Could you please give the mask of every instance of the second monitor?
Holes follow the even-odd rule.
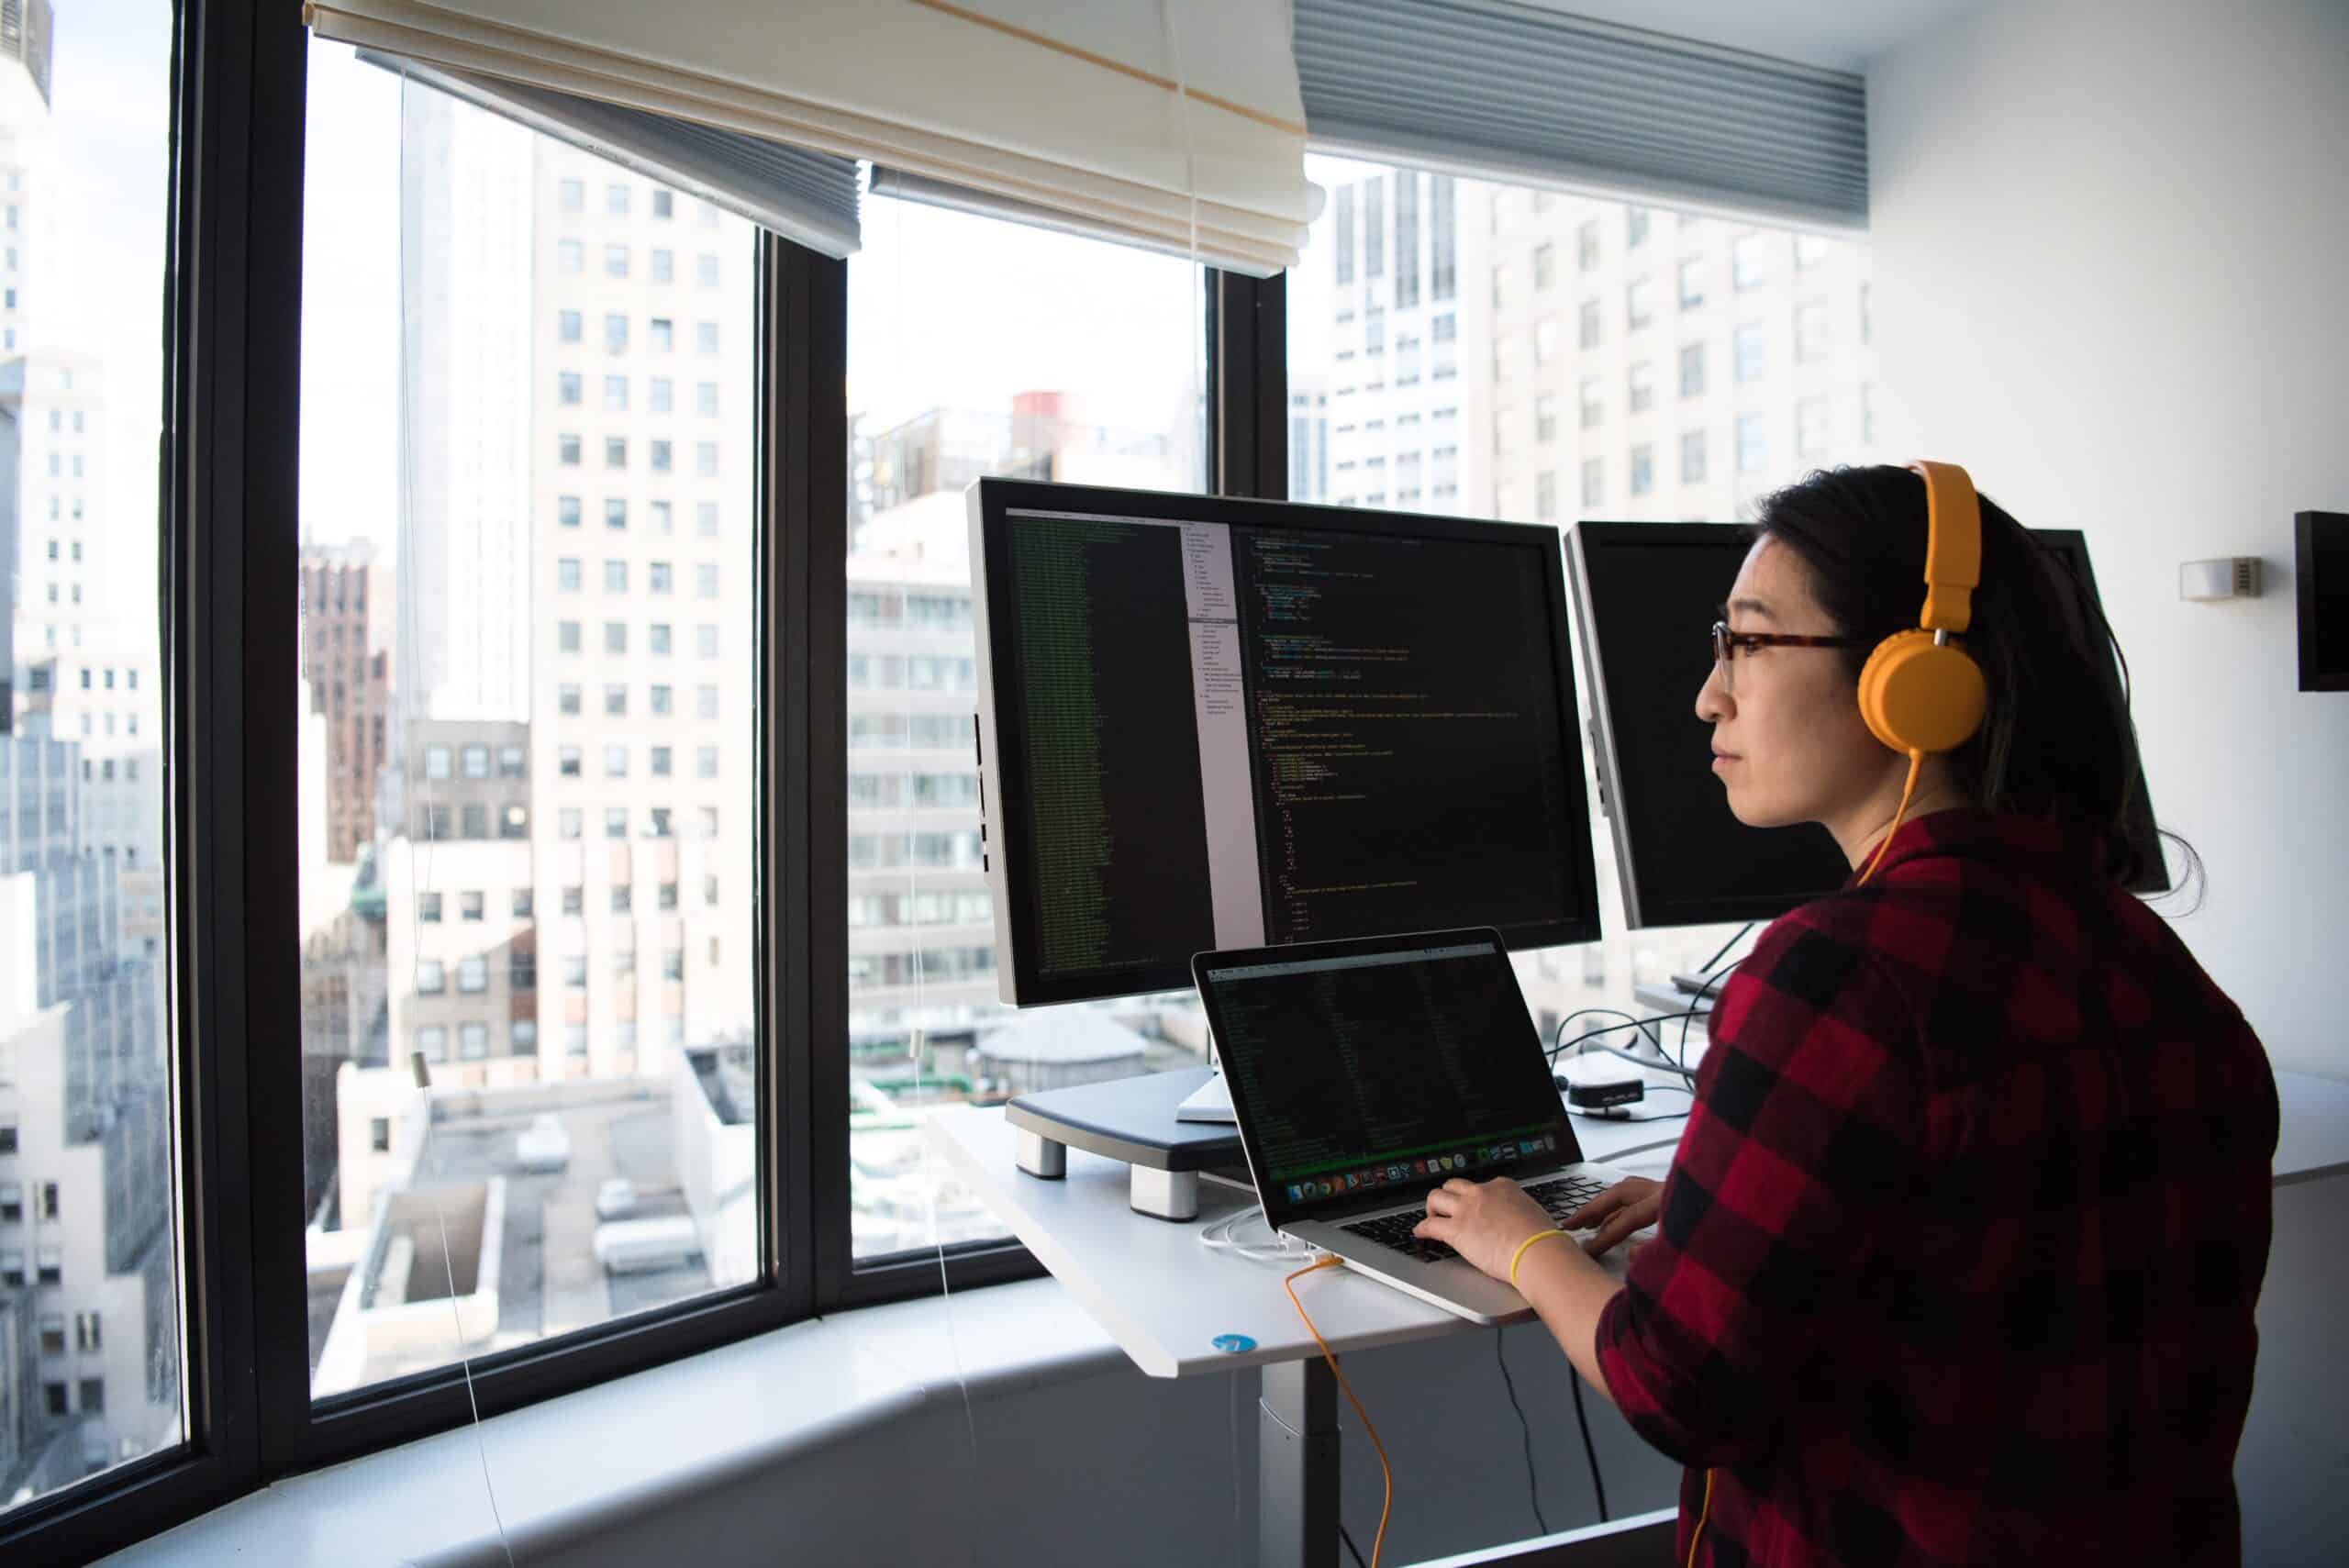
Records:
[[[1003,999],[1025,1006],[1186,986],[1190,956],[1202,951],[1472,925],[1496,926],[1512,949],[1593,940],[1599,927],[1557,532],[1547,528],[983,478],[971,488],[974,605],[983,668],[979,732],[985,858],[995,906]]]

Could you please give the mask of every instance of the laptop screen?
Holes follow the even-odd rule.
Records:
[[[1242,1137],[1269,1217],[1274,1222],[1372,1195],[1402,1199],[1458,1175],[1486,1180],[1520,1167],[1553,1167],[1580,1158],[1520,990],[1497,933],[1473,930],[1201,955],[1194,964]]]

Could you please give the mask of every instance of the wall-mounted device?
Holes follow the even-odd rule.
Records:
[[[2261,590],[2261,562],[2257,557],[2233,557],[2182,562],[2179,571],[2179,597],[2185,601],[2202,602],[2259,597]]]
[[[2296,582],[2298,604],[2299,690],[2304,691],[2349,691],[2349,514],[2310,511],[2296,514]]]

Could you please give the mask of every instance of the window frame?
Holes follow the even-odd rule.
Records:
[[[170,866],[173,987],[169,1006],[184,1441],[0,1513],[0,1552],[82,1561],[118,1550],[279,1479],[473,1422],[463,1370],[451,1363],[313,1403],[309,1390],[301,1141],[249,1136],[302,1118],[301,1083],[266,1046],[299,1030],[295,901],[246,898],[299,875],[296,823],[276,806],[295,785],[296,683],[298,669],[298,483],[305,140],[271,128],[306,123],[308,38],[297,10],[249,0],[178,0],[173,17],[161,489],[166,732],[177,786],[165,805],[180,855]],[[759,593],[755,674],[763,792],[752,932],[761,1076],[761,1279],[475,1361],[470,1370],[484,1418],[831,1311],[940,1293],[939,1258],[924,1252],[858,1265],[851,1254],[847,1118],[816,1114],[847,1100],[846,761],[847,265],[762,232],[751,260],[759,342],[753,431]],[[1208,272],[1202,331],[1211,397],[1205,444],[1209,491],[1275,498],[1287,495],[1286,285]],[[959,1290],[1043,1273],[1027,1249],[1008,1240],[948,1249],[945,1282]]]

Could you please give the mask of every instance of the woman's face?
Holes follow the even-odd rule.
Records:
[[[1745,825],[1761,828],[1820,821],[1835,827],[1882,788],[1887,767],[1898,761],[1866,728],[1857,709],[1855,679],[1847,673],[1845,651],[1828,648],[1765,647],[1734,653],[1732,670],[1717,665],[1697,695],[1696,715],[1713,727],[1714,773],[1723,783],[1731,812]],[[1840,632],[1811,596],[1807,568],[1788,547],[1765,536],[1749,550],[1730,594],[1726,618],[1732,632],[1831,636]]]

